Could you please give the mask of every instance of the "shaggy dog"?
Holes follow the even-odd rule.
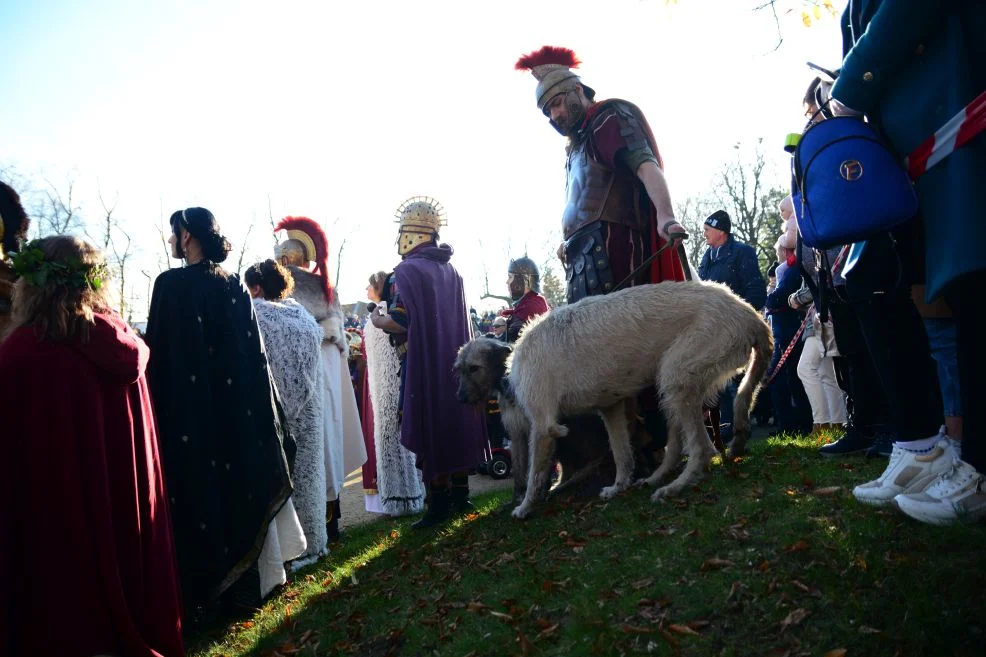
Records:
[[[460,376],[459,400],[476,403],[496,389],[500,397],[504,424],[515,445],[515,478],[528,474],[524,500],[513,512],[514,517],[525,518],[543,493],[557,438],[570,432],[557,418],[589,411],[598,411],[605,425],[616,466],[616,481],[600,492],[605,500],[630,487],[633,471],[633,452],[627,426],[627,408],[632,398],[649,385],[656,385],[669,428],[665,459],[649,478],[637,482],[656,486],[677,465],[684,449],[690,458],[682,474],[652,495],[654,501],[676,494],[699,479],[714,453],[703,423],[702,405],[713,399],[739,370],[746,369],[734,403],[734,435],[730,455],[742,455],[750,433],[749,412],[774,349],[770,330],[757,312],[722,284],[698,282],[671,282],[638,286],[607,295],[593,296],[528,321],[515,347],[483,337],[463,346],[455,363]]]

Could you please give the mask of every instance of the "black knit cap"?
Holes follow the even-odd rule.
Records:
[[[705,225],[721,230],[726,233],[730,233],[731,227],[731,222],[728,213],[723,210],[718,210],[708,217],[705,221]]]

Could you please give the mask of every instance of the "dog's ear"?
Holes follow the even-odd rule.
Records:
[[[495,340],[491,340],[492,344],[490,349],[491,357],[500,363],[505,363],[506,360],[513,351],[513,347],[511,344]]]

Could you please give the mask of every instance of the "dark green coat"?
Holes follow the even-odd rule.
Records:
[[[838,101],[875,119],[897,154],[904,158],[986,88],[986,0],[851,0],[843,16],[844,62],[832,94]],[[963,274],[986,268],[986,133],[976,138],[920,177],[916,185],[925,229],[928,300],[938,296],[951,281]]]

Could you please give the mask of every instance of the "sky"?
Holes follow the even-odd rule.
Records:
[[[760,137],[779,183],[784,180],[783,136],[804,127],[800,100],[812,75],[804,62],[837,68],[841,50],[837,20],[824,13],[807,28],[802,21],[803,0],[778,0],[782,45],[775,50],[777,31],[771,11],[753,11],[761,0],[503,0],[493,3],[450,1],[209,0],[145,2],[117,0],[6,0],[0,4],[0,164],[34,187],[75,179],[86,219],[99,220],[99,197],[118,199],[115,213],[135,241],[134,267],[153,276],[164,264],[157,229],[174,210],[197,205],[211,209],[236,250],[246,244],[245,265],[271,254],[270,216],[308,215],[326,226],[343,303],[363,299],[368,275],[397,264],[395,210],[411,195],[432,195],[446,207],[449,223],[441,238],[455,247],[453,260],[465,279],[470,302],[483,309],[501,302],[480,300],[487,273],[492,291],[502,295],[507,261],[528,251],[537,262],[547,262],[560,239],[560,219],[564,201],[564,142],[535,107],[535,78],[513,68],[518,56],[548,44],[573,48],[583,63],[579,73],[601,98],[622,97],[642,107],[658,140],[674,202],[705,192],[736,143],[752,144]]]

